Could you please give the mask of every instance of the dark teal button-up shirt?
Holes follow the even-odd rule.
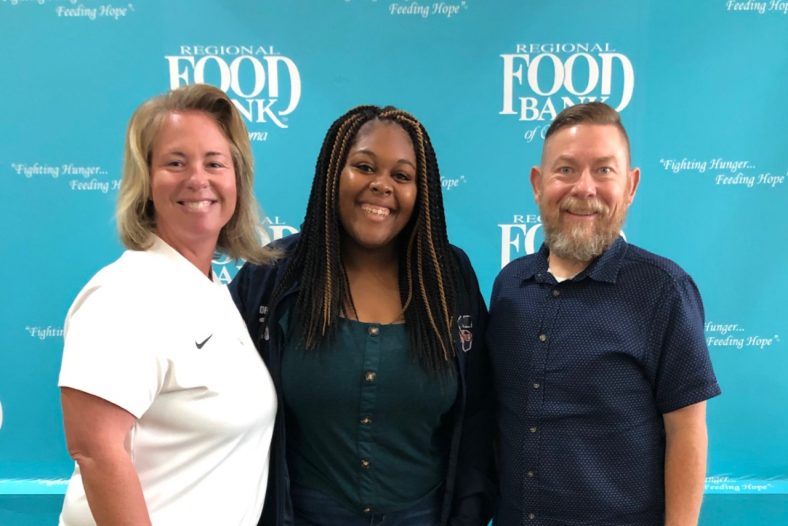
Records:
[[[444,422],[457,396],[457,380],[453,368],[439,376],[424,370],[411,355],[408,334],[404,324],[380,325],[359,322],[341,318],[334,341],[325,341],[319,349],[306,351],[299,336],[289,338],[284,350],[282,376],[284,400],[287,411],[288,461],[292,483],[322,491],[360,512],[390,512],[406,509],[439,485],[444,480],[447,469],[449,430]]]

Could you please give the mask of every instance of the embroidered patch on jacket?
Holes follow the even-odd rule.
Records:
[[[460,315],[457,320],[461,345],[464,352],[467,352],[471,350],[473,343],[473,334],[472,330],[473,326],[472,315]]]
[[[268,341],[269,339],[269,334],[268,327],[266,321],[269,310],[268,306],[262,304],[259,308],[259,312],[260,316],[258,320],[262,329],[259,332],[259,338]]]

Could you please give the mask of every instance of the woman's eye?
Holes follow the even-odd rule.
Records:
[[[408,174],[403,172],[398,172],[400,173],[395,173],[394,177],[398,180],[403,181],[410,181],[412,177]]]
[[[356,163],[356,168],[360,171],[367,173],[370,173],[374,171],[373,167],[371,165],[364,163],[358,163],[357,165]]]

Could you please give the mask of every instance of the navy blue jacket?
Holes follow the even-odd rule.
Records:
[[[456,313],[455,358],[459,381],[458,395],[452,411],[452,434],[440,525],[461,526],[485,526],[493,514],[495,486],[492,475],[492,451],[494,423],[490,365],[484,345],[484,332],[487,310],[468,257],[460,248],[452,247],[460,272],[462,283],[456,294],[460,311]],[[272,264],[262,266],[246,263],[231,283],[230,290],[252,337],[271,374],[280,401],[275,423],[269,472],[269,480],[264,509],[259,524],[265,526],[289,526],[294,521],[289,491],[289,479],[286,461],[285,408],[282,398],[281,367],[284,338],[278,322],[294,303],[299,289],[298,284],[290,288],[276,305],[270,305],[271,295],[282,276],[300,236],[296,234],[278,241],[271,245],[282,251],[283,256]]]

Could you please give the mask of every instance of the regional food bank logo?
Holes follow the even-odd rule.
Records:
[[[501,54],[502,66],[502,102],[499,114],[509,116],[521,121],[536,124],[525,131],[523,137],[529,143],[538,136],[542,138],[550,123],[561,110],[574,104],[596,101],[605,102],[620,112],[627,107],[632,99],[635,86],[635,70],[628,56],[612,47],[610,43],[519,43],[515,45],[515,52]]]
[[[498,224],[501,232],[501,269],[511,261],[519,257],[535,253],[541,245],[543,240],[542,226],[541,217],[537,214],[513,214],[511,222]]]
[[[253,45],[180,45],[178,54],[165,56],[168,66],[170,89],[189,84],[204,83],[216,86],[226,92],[248,124],[250,141],[266,141],[272,124],[275,129],[288,128],[288,118],[298,107],[301,97],[301,79],[298,67],[292,59],[279,53],[273,46]]]

